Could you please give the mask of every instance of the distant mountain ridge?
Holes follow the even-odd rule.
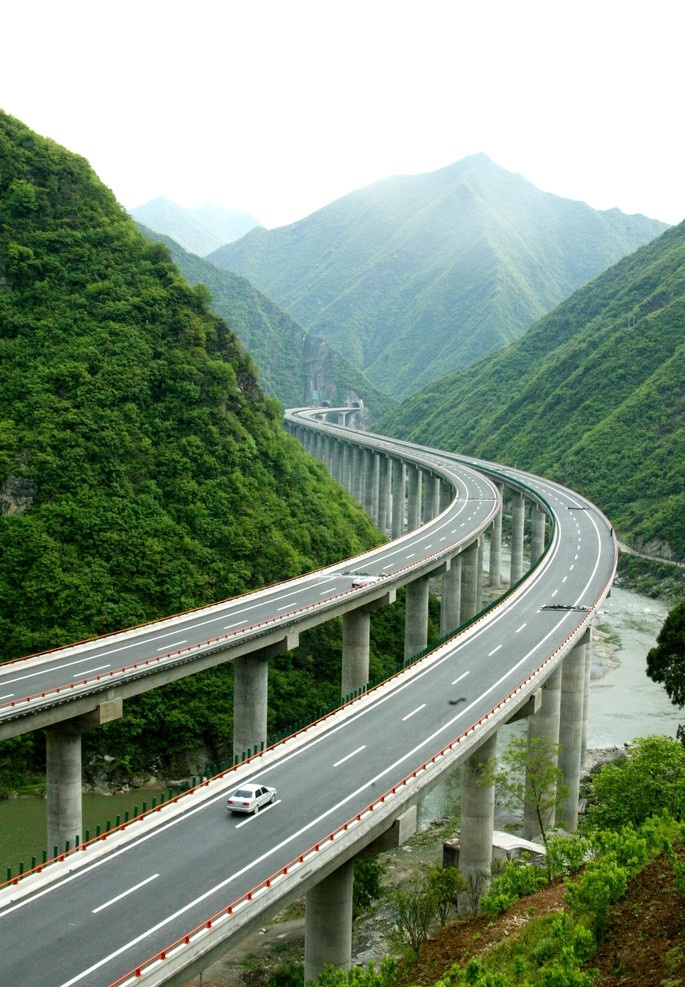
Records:
[[[377,386],[397,399],[508,344],[578,287],[667,228],[667,224],[641,216],[628,216],[615,209],[605,212],[539,190],[524,178],[503,169],[481,153],[429,174],[390,178],[349,194],[300,221],[276,230],[258,229],[208,255],[211,262],[245,276],[299,320],[309,332],[325,338]]]
[[[150,229],[170,237],[186,250],[199,256],[205,256],[223,245],[240,238],[259,224],[257,219],[248,213],[226,209],[209,202],[192,209],[183,207],[169,199],[162,196],[129,211],[135,220]]]
[[[685,221],[624,259],[580,289],[508,347],[459,372],[444,377],[407,400],[377,425],[377,431],[521,467],[568,484],[594,501],[611,520],[622,541],[659,557],[685,561],[685,230]]]
[[[163,242],[170,251],[173,260],[189,283],[207,285],[212,295],[212,310],[224,319],[250,353],[258,367],[260,384],[267,394],[276,398],[285,407],[316,404],[326,400],[334,407],[362,402],[365,412],[360,413],[360,420],[367,423],[391,409],[394,403],[324,340],[307,333],[293,317],[255,287],[248,279],[216,266],[207,260],[186,251],[173,239],[154,232],[139,224],[139,229],[150,240]]]

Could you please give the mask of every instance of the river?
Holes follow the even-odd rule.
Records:
[[[674,736],[679,723],[685,720],[685,714],[672,706],[663,688],[649,680],[644,671],[646,653],[653,645],[668,611],[667,604],[615,587],[602,608],[593,637],[593,660],[588,728],[588,749],[593,750],[621,746],[633,739],[654,733]],[[16,875],[21,861],[28,870],[33,855],[40,861],[45,843],[45,800],[36,798],[0,800],[0,883],[5,879],[8,866]],[[132,814],[159,792],[131,792],[109,795],[84,794],[84,829],[95,835],[96,827],[116,824],[118,815],[123,822],[126,812]],[[420,806],[419,827],[424,830],[434,821],[454,814],[458,807],[459,785],[453,776],[432,790]],[[507,731],[520,728],[500,730],[502,744],[507,743]]]
[[[593,631],[593,642],[587,743],[589,760],[604,749],[624,746],[635,738],[656,734],[675,736],[679,724],[685,721],[685,713],[672,705],[664,689],[647,677],[645,670],[647,652],[652,648],[669,609],[667,604],[614,586],[609,597],[603,604]],[[424,831],[434,823],[458,813],[460,793],[459,777],[456,773],[432,790],[422,802],[418,814],[418,827]],[[524,721],[498,731],[498,751],[502,750],[514,734],[526,730]],[[506,813],[499,812],[495,823],[501,828],[512,821]]]

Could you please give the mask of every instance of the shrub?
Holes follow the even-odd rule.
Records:
[[[482,911],[494,917],[500,914],[522,897],[533,893],[546,884],[546,876],[536,867],[528,863],[512,862],[507,861],[502,870],[493,880],[488,890],[481,900],[480,906]]]

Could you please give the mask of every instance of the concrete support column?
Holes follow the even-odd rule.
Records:
[[[428,522],[437,516],[440,512],[440,497],[441,477],[430,474],[426,476],[424,499],[424,521]]]
[[[454,498],[454,491],[450,483],[444,480],[441,482],[440,497],[440,512],[445,511]]]
[[[234,663],[234,706],[233,751],[234,758],[240,759],[249,749],[253,752],[259,749],[267,740],[268,680],[268,661],[261,651],[237,657]]]
[[[440,624],[440,633],[443,637],[455,630],[460,624],[462,566],[462,557],[460,553],[450,560],[442,578],[442,586]]]
[[[352,468],[353,452],[352,448],[348,442],[342,442],[342,472],[341,477],[342,485],[350,494],[353,489]]]
[[[407,466],[407,530],[412,531],[419,527],[421,520],[422,471],[418,467],[411,464]]]
[[[586,633],[581,641],[564,659],[563,664],[561,689],[560,730],[559,738],[560,748],[559,766],[563,775],[563,780],[570,790],[569,796],[561,802],[559,809],[559,822],[569,832],[576,832],[578,819],[578,807],[582,741],[584,725],[584,698]]]
[[[377,523],[378,519],[379,501],[379,469],[380,457],[371,449],[366,449],[366,494],[364,504],[364,508],[367,514]]]
[[[491,587],[500,587],[501,583],[501,558],[502,536],[502,512],[501,508],[493,519],[491,528],[490,539],[489,576],[489,582]]]
[[[406,585],[405,620],[405,634],[404,657],[406,661],[425,649],[427,645],[428,623],[429,576],[422,576]]]
[[[478,612],[479,556],[479,545],[477,539],[462,554],[461,614],[460,618],[462,623],[475,617]]]
[[[392,525],[391,534],[393,539],[398,538],[404,533],[405,523],[405,500],[406,468],[404,463],[400,460],[394,459],[392,469]]]
[[[483,608],[483,580],[482,576],[484,569],[484,538],[481,534],[478,539],[477,581],[476,584],[477,589],[476,608],[478,614]]]
[[[459,869],[470,886],[482,894],[489,883],[491,873],[494,820],[495,785],[482,785],[482,780],[492,769],[496,753],[496,732],[465,760],[463,768],[459,852]]]
[[[331,475],[340,483],[342,475],[342,442],[339,442],[335,439],[331,439]]]
[[[353,490],[355,498],[361,507],[364,503],[366,474],[364,466],[364,449],[359,446],[354,446],[353,474]]]
[[[525,513],[525,500],[522,494],[516,491],[513,493],[512,512],[512,538],[510,572],[510,582],[512,586],[523,576],[523,556]]]
[[[53,853],[53,848],[57,847],[59,853],[64,852],[67,844],[72,848],[82,839],[82,752],[81,743],[82,725],[77,718],[58,723],[46,729],[47,848],[49,858]]]
[[[543,554],[545,546],[546,524],[546,516],[541,506],[534,502],[532,509],[531,536],[531,567],[540,559]]]
[[[588,628],[586,635],[585,658],[584,688],[583,707],[583,727],[581,747],[581,767],[584,763],[587,748],[587,733],[589,713],[590,687],[592,656],[592,629]]]
[[[365,607],[343,613],[342,642],[342,662],[341,695],[343,699],[366,685],[369,679],[370,616],[370,612]]]
[[[316,981],[327,964],[346,971],[351,968],[352,932],[353,863],[351,859],[326,877],[307,893],[305,901],[305,944],[304,983]]]
[[[393,462],[391,458],[386,455],[379,455],[379,462],[380,473],[379,486],[379,502],[378,527],[384,534],[389,535],[391,528],[391,490],[392,468]]]
[[[547,679],[541,690],[541,702],[539,710],[528,719],[528,739],[529,743],[541,737],[547,737],[554,745],[559,742],[562,668],[560,664]],[[540,825],[533,807],[526,803],[524,810],[522,836],[531,840],[540,835]],[[553,810],[544,821],[547,830],[555,824],[555,814]],[[558,759],[554,757],[554,764],[557,765]]]
[[[343,455],[346,444],[341,441],[336,441],[334,445],[333,464],[333,474],[335,478],[340,485],[343,485]]]

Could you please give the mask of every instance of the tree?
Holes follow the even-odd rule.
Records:
[[[382,893],[382,877],[385,870],[385,866],[378,856],[368,858],[360,857],[354,860],[353,907],[356,914],[369,907],[373,901],[379,898]]]
[[[639,826],[650,817],[668,813],[677,820],[685,818],[685,749],[680,742],[669,737],[653,735],[646,738],[637,738],[625,759],[606,764],[594,778],[592,786],[592,800],[588,808],[588,820],[598,829],[619,829],[627,825]]]
[[[502,756],[502,764],[483,775],[480,784],[485,785],[496,784],[506,808],[513,809],[533,808],[543,841],[546,846],[549,820],[553,819],[557,807],[569,794],[569,789],[563,782],[563,774],[557,763],[561,745],[544,736],[529,739],[520,736],[512,739]]]
[[[434,901],[435,914],[442,929],[445,925],[451,911],[456,908],[459,894],[467,889],[467,881],[457,867],[444,867],[438,863],[430,870],[425,879],[425,884]]]
[[[657,644],[647,654],[646,674],[654,681],[663,685],[672,703],[680,708],[685,707],[685,600],[670,611],[657,637]],[[678,729],[678,737],[685,743],[685,732],[682,724]]]
[[[418,958],[421,947],[427,940],[436,915],[434,895],[424,888],[420,888],[405,890],[399,887],[392,897],[391,903],[394,915],[394,919],[390,935],[391,940],[401,949],[407,948]]]

